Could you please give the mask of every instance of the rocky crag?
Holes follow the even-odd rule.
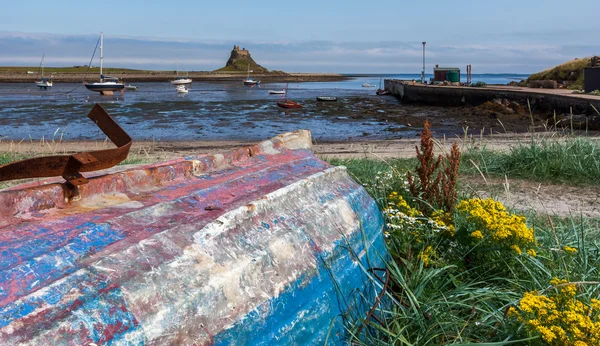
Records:
[[[240,46],[234,45],[229,58],[225,66],[213,72],[247,72],[249,68],[254,74],[263,74],[271,72],[264,67],[256,63],[251,56],[250,52],[245,48],[240,48]]]

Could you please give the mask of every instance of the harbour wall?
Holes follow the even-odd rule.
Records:
[[[600,97],[583,95],[567,94],[565,90],[553,91],[547,90],[539,91],[520,88],[498,87],[480,87],[444,86],[424,85],[398,80],[385,80],[385,89],[405,103],[415,103],[444,106],[478,105],[496,99],[505,99],[527,105],[528,101],[533,111],[556,111],[562,113],[597,115],[595,108],[600,111]]]

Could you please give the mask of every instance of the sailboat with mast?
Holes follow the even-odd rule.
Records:
[[[125,85],[119,81],[117,77],[103,76],[103,32],[101,32],[100,35],[100,82],[90,83],[84,83],[85,87],[89,90],[97,92],[100,92],[101,95],[113,95],[113,91],[121,91],[124,89]]]
[[[380,80],[379,87],[376,92],[376,95],[388,95],[389,93],[389,91],[385,90],[385,87],[383,83],[383,77],[381,77]]]
[[[177,57],[176,74],[176,79],[171,81],[171,84],[176,85],[183,85],[190,84],[192,83],[192,79],[188,77],[179,77],[178,64],[178,59]]]
[[[279,107],[289,109],[295,109],[302,108],[301,104],[290,100],[286,98],[284,102],[282,97],[287,96],[288,85],[286,83],[286,86],[284,90],[286,91],[286,94],[281,95],[280,100],[277,104]]]
[[[260,85],[260,81],[257,81],[249,77],[250,72],[254,72],[251,70],[250,69],[250,63],[248,60],[248,67],[247,78],[243,81],[244,85],[251,87],[255,86],[256,85]]]
[[[48,80],[44,78],[44,64],[43,66],[45,54],[43,54],[40,66],[41,72],[41,81],[37,81],[35,82],[37,86],[41,89],[43,89],[52,88],[53,84],[52,79]]]

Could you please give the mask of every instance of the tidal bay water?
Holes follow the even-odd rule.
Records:
[[[295,110],[285,110],[275,105],[281,95],[270,95],[267,90],[283,90],[285,83],[265,83],[258,87],[250,88],[243,86],[241,81],[220,83],[194,82],[188,94],[178,94],[170,83],[132,83],[139,87],[139,91],[127,91],[110,96],[101,96],[76,83],[56,83],[52,90],[40,90],[32,83],[0,83],[0,139],[19,140],[59,139],[66,140],[101,140],[105,137],[86,116],[94,103],[100,103],[135,140],[260,140],[272,137],[280,133],[300,129],[309,129],[316,140],[326,141],[360,139],[379,139],[394,138],[395,134],[402,130],[402,124],[380,120],[385,107],[401,106],[394,97],[380,97],[375,95],[376,87],[361,87],[366,82],[377,86],[381,78],[416,79],[419,75],[371,75],[340,82],[289,83],[287,98],[302,103],[304,108]],[[517,75],[486,75],[478,80],[475,74],[473,80],[501,84],[521,78]],[[316,96],[337,96],[338,102],[316,102]]]

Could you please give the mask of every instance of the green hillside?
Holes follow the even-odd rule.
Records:
[[[534,80],[554,80],[561,84],[567,84],[569,89],[583,89],[584,85],[583,72],[585,67],[591,67],[591,58],[581,58],[572,60],[559,65],[531,75],[527,80],[528,82]]]

